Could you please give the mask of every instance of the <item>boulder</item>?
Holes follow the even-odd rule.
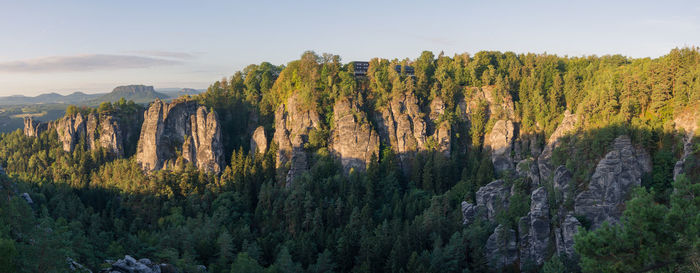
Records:
[[[575,213],[583,216],[592,223],[592,228],[598,228],[605,220],[612,224],[617,223],[624,209],[624,203],[628,198],[632,189],[641,185],[641,179],[643,174],[651,171],[651,162],[649,154],[643,149],[633,147],[629,137],[624,135],[616,138],[611,149],[597,165],[588,185],[588,189],[577,195],[575,199]]]
[[[550,220],[549,211],[548,194],[544,187],[540,187],[533,191],[531,195],[531,205],[529,213],[519,220],[520,247],[520,264],[522,269],[526,263],[532,263],[536,265],[542,265],[548,256],[547,249],[550,242]]]
[[[514,265],[518,260],[518,245],[516,239],[516,232],[512,229],[506,229],[503,225],[499,225],[489,237],[487,240],[485,247],[486,256],[488,260],[489,267],[498,272],[503,270],[507,266]]]
[[[251,138],[250,145],[250,152],[254,154],[263,154],[267,151],[268,145],[266,134],[264,128],[265,127],[259,126],[254,131]]]
[[[143,169],[149,171],[165,169],[174,167],[176,162],[180,160],[191,163],[201,170],[217,173],[221,171],[224,164],[223,149],[221,134],[221,129],[216,112],[200,105],[195,101],[178,101],[170,103],[166,103],[159,100],[154,101],[144,114],[144,119],[136,153],[136,160]]]
[[[25,192],[20,195],[29,205],[32,205],[33,203],[33,201],[29,194]]]
[[[490,152],[495,171],[499,173],[513,169],[513,161],[511,155],[513,147],[513,141],[515,132],[515,128],[512,121],[508,120],[498,120],[494,125],[492,130],[488,132],[484,139],[484,145]]]
[[[372,156],[379,156],[379,137],[368,121],[367,116],[361,109],[361,105],[355,100],[348,98],[341,98],[335,102],[333,114],[334,124],[329,145],[329,149],[334,156],[340,160],[345,173],[349,173],[351,170],[364,171]]]

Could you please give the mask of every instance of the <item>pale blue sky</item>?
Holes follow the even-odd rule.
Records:
[[[657,57],[676,47],[700,45],[700,1],[578,1],[569,5],[561,1],[254,1],[0,1],[0,95],[22,94],[31,96],[47,92],[70,93],[74,91],[107,92],[119,84],[149,84],[157,88],[178,87],[205,88],[212,82],[254,63],[265,61],[280,65],[296,59],[306,50],[339,54],[344,62],[374,58],[416,58],[423,49],[449,54],[485,50],[583,55],[621,54],[634,57]]]

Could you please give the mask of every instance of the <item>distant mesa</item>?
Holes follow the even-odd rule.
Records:
[[[148,103],[153,101],[157,99],[165,99],[169,97],[161,92],[156,92],[153,86],[137,85],[127,85],[125,86],[119,86],[113,89],[113,91],[98,98],[97,99],[98,102],[115,102],[123,98],[128,101],[128,100],[132,100],[136,103]]]

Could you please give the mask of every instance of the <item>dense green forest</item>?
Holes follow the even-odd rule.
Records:
[[[186,272],[197,272],[199,264],[212,272],[490,272],[484,246],[497,224],[512,226],[529,211],[529,182],[511,173],[497,174],[482,143],[495,122],[477,109],[468,127],[458,112],[460,100],[470,95],[470,87],[492,86],[497,99],[512,98],[521,136],[534,135],[543,143],[556,129],[567,110],[585,117],[579,134],[564,137],[565,144],[555,150],[552,160],[571,169],[578,188],[584,188],[593,169],[615,137],[625,134],[651,154],[653,168],[628,202],[620,225],[607,225],[595,230],[583,230],[576,235],[576,257],[553,256],[541,267],[511,269],[529,272],[698,272],[700,265],[700,141],[695,139],[683,173],[674,181],[673,170],[683,151],[682,137],[673,126],[673,119],[683,113],[697,111],[700,106],[700,51],[696,48],[675,49],[663,57],[635,59],[619,56],[560,57],[555,55],[488,52],[447,56],[424,51],[417,59],[391,60],[372,58],[366,77],[355,77],[353,63],[342,63],[339,56],[306,52],[298,59],[280,67],[267,63],[256,64],[212,84],[205,93],[181,99],[195,100],[219,113],[227,166],[221,174],[204,173],[189,165],[145,174],[132,157],[118,158],[101,149],[86,151],[81,144],[71,153],[64,152],[55,131],[48,131],[35,138],[26,137],[20,130],[0,135],[0,165],[8,175],[0,175],[0,272],[67,272],[67,256],[92,269],[103,269],[105,259],[118,259],[127,254],[172,264]],[[341,96],[363,101],[368,114],[384,108],[394,96],[412,92],[423,109],[438,97],[445,103],[445,113],[439,118],[453,125],[452,153],[447,157],[435,150],[422,151],[414,159],[409,174],[400,169],[397,156],[385,142],[364,171],[346,174],[327,148],[329,131],[333,129],[333,104]],[[263,155],[249,151],[251,125],[263,125],[267,131],[274,131],[274,111],[294,93],[302,99],[304,106],[317,111],[323,119],[320,131],[314,131],[306,149],[312,153],[309,170],[287,187],[275,167],[275,144]],[[507,210],[501,212],[495,221],[478,221],[464,227],[459,203],[473,200],[476,190],[499,177],[515,189]],[[91,109],[70,108],[68,112],[83,111],[122,114],[136,107],[124,101]],[[415,76],[394,68],[398,65],[414,67]],[[20,195],[29,192],[31,205]]]

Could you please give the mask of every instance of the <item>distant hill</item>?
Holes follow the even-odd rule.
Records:
[[[181,88],[165,88],[161,89],[156,89],[157,92],[167,95],[170,99],[173,99],[179,97],[183,95],[194,95],[199,94],[207,90],[202,89],[182,88]]]
[[[94,100],[98,103],[106,101],[115,102],[122,98],[127,100],[132,100],[137,103],[148,103],[156,99],[167,99],[170,97],[168,95],[158,92],[156,92],[153,86],[137,85],[129,85],[125,86],[120,86],[116,87],[113,91],[102,96]]]
[[[66,96],[56,93],[49,93],[43,94],[33,97],[29,97],[21,95],[10,96],[4,97],[0,97],[0,106],[15,105],[47,104],[63,103],[64,104],[77,104],[88,100],[95,99],[103,95],[104,94],[88,94],[81,92],[75,92]]]

